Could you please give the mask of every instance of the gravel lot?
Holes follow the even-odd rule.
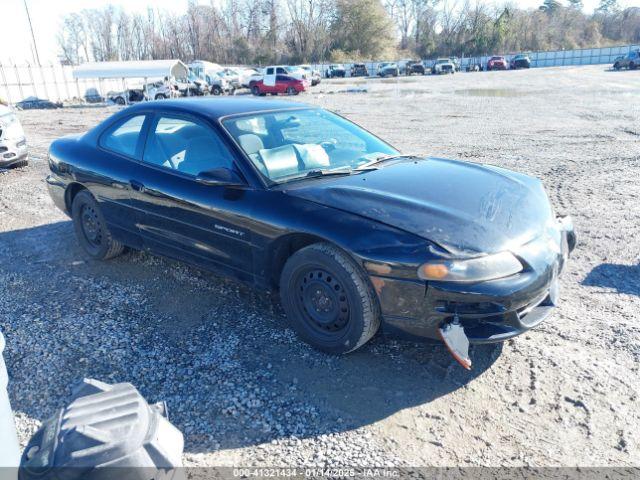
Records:
[[[185,464],[192,465],[495,466],[640,466],[639,360],[640,354],[640,72],[607,72],[603,66],[408,78],[397,80],[326,81],[298,99],[339,111],[409,153],[415,152],[495,164],[542,178],[557,212],[573,214],[580,242],[563,280],[563,303],[551,319],[533,331],[503,345],[473,349],[474,370],[468,373],[452,362],[443,347],[395,341],[378,336],[362,350],[340,359],[320,354],[301,344],[287,327],[276,297],[171,261],[133,251],[106,264],[87,260],[76,243],[69,219],[55,209],[45,189],[46,151],[51,140],[63,134],[81,132],[112,113],[115,107],[20,112],[33,154],[29,168],[0,172],[0,325],[7,338],[6,358],[11,382],[9,388],[22,444],[43,420],[66,402],[74,383],[84,377],[134,383],[150,401],[167,400],[171,419],[185,433]]]

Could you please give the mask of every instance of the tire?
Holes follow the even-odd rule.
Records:
[[[163,94],[158,94],[155,96],[155,100],[162,100],[168,98]]]
[[[94,198],[87,190],[83,190],[76,195],[72,204],[72,217],[76,236],[83,250],[92,258],[96,260],[107,260],[115,257],[121,254],[124,250],[124,245],[114,239],[108,229],[102,213],[97,203]]]
[[[260,90],[258,86],[256,85],[255,85],[251,87],[251,91],[253,95],[258,96],[260,96]]]
[[[634,70],[638,67],[637,66],[634,62],[630,62],[629,66],[629,70]]]
[[[124,98],[122,97],[118,97],[115,99],[115,103],[122,106],[126,105],[126,102]]]
[[[621,66],[619,62],[616,62],[613,67],[613,69],[617,71],[621,70]]]
[[[28,160],[26,159],[15,162],[8,167],[5,167],[12,169],[26,167],[28,164]]]
[[[380,325],[380,310],[377,299],[367,278],[355,262],[340,250],[326,243],[316,243],[301,249],[288,259],[281,274],[280,285],[281,301],[291,326],[302,340],[321,351],[332,354],[344,354],[358,349],[374,336]]]
[[[212,89],[211,93],[216,96],[218,96],[222,94],[222,90],[220,86],[216,85],[212,88]]]
[[[287,87],[286,92],[287,95],[296,95],[297,93],[296,89],[293,87]]]

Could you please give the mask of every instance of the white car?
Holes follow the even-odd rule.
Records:
[[[436,62],[432,68],[432,74],[454,74],[456,71],[456,66],[454,62],[449,58],[441,58],[436,60]]]
[[[264,70],[257,70],[252,68],[248,68],[242,70],[239,75],[239,80],[240,86],[245,88],[249,88],[251,82],[255,82],[263,79],[264,74]]]
[[[308,75],[311,81],[311,85],[314,86],[320,83],[321,81],[321,75],[319,71],[318,70],[314,70],[310,65],[301,65],[297,68],[299,68],[305,71]]]
[[[0,104],[0,168],[19,167],[27,165],[28,161],[27,158],[28,154],[27,143],[22,126],[18,118],[12,109],[4,105]]]

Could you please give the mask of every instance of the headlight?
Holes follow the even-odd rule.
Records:
[[[460,260],[446,260],[429,262],[422,265],[418,268],[418,277],[425,280],[448,282],[477,282],[502,278],[518,273],[523,270],[523,265],[514,255],[509,252],[503,252],[499,253],[475,258]]]

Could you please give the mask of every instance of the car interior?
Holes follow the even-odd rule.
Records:
[[[334,122],[307,112],[294,113],[235,119],[225,122],[225,127],[237,141],[242,149],[261,173],[271,180],[300,175],[310,171],[350,166],[355,167],[358,160],[373,152],[380,152],[380,145],[369,144],[363,139]]]

